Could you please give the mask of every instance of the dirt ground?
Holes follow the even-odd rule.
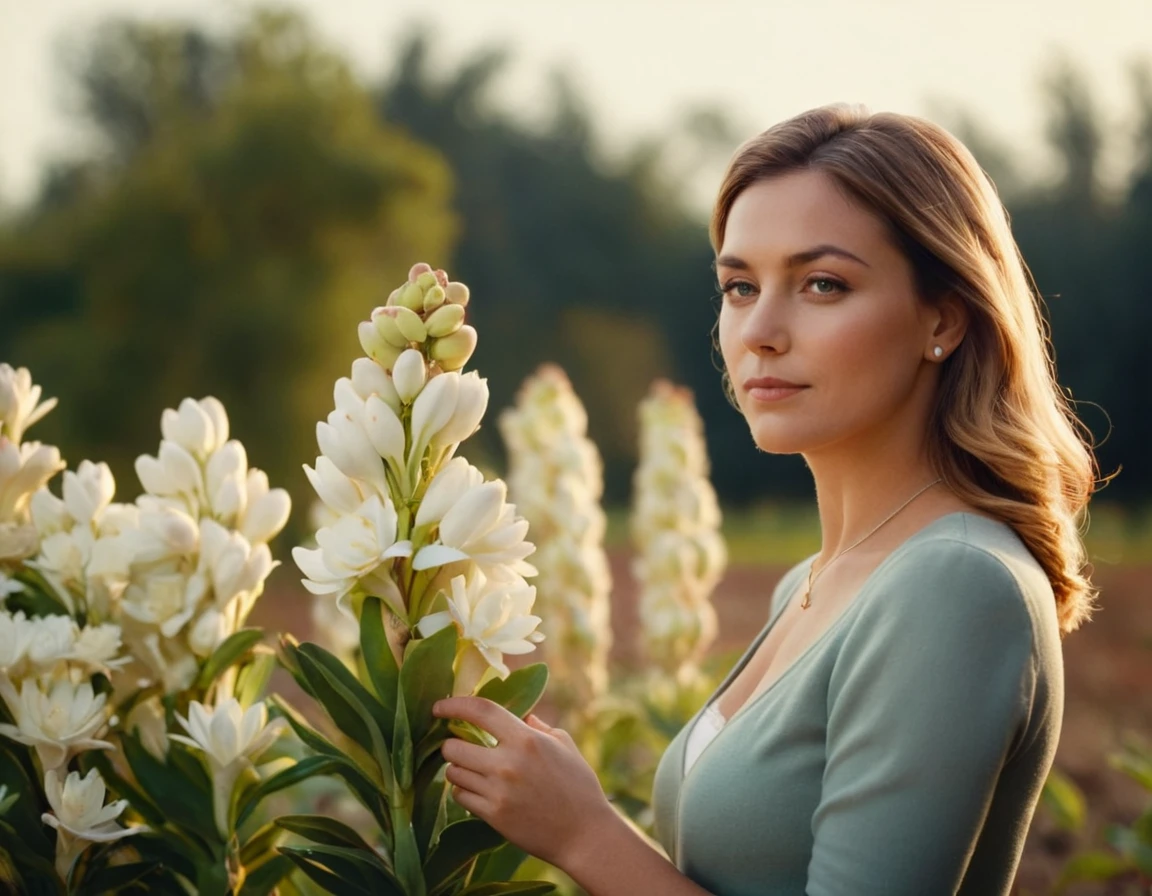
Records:
[[[1105,757],[1117,748],[1123,733],[1135,733],[1152,742],[1152,570],[1152,566],[1096,569],[1095,580],[1101,589],[1100,610],[1090,623],[1064,640],[1066,699],[1063,731],[1055,764],[1083,789],[1088,801],[1088,826],[1078,838],[1059,831],[1042,806],[1034,819],[1013,892],[1019,896],[1047,894],[1068,856],[1086,843],[1100,844],[1102,827],[1111,822],[1129,823],[1147,807],[1150,799],[1133,782],[1107,765]],[[715,651],[722,652],[743,649],[760,629],[766,619],[766,599],[784,569],[777,567],[732,567],[713,596],[721,625]],[[278,575],[278,586],[261,600],[251,622],[273,631],[290,631],[302,640],[309,636],[308,595],[293,586],[291,575]],[[612,562],[615,584],[613,601],[614,661],[630,667],[638,662],[635,588],[629,575],[627,555],[616,555]],[[1071,896],[1118,896],[1142,890],[1086,885],[1068,891]],[[289,694],[295,689],[291,680],[278,676],[273,685]]]

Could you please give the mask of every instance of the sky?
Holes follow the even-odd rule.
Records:
[[[1097,98],[1110,135],[1109,171],[1122,172],[1131,104],[1128,68],[1137,59],[1152,61],[1152,0],[803,0],[300,0],[292,5],[304,10],[326,40],[345,51],[359,75],[372,80],[389,71],[399,39],[417,24],[436,33],[435,46],[447,70],[481,48],[502,43],[514,51],[513,61],[499,83],[498,100],[530,120],[545,115],[546,74],[558,64],[570,72],[592,109],[605,150],[619,152],[640,138],[670,130],[692,106],[713,106],[728,111],[743,137],[809,107],[833,101],[863,102],[873,108],[926,115],[948,124],[945,109],[962,106],[1040,173],[1052,164],[1043,147],[1043,111],[1038,84],[1057,53],[1065,55],[1084,72]],[[223,29],[241,17],[248,4],[225,0],[0,0],[0,200],[19,204],[34,193],[44,161],[73,152],[84,135],[70,106],[62,53],[101,19],[119,14],[144,19],[180,18]],[[722,160],[703,179],[718,182]]]

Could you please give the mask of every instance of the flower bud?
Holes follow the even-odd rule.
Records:
[[[446,294],[442,286],[436,285],[427,291],[424,296],[423,308],[426,313],[434,311],[446,302]]]
[[[431,344],[430,355],[432,359],[438,362],[444,371],[451,371],[460,369],[467,363],[474,351],[477,343],[477,331],[469,325],[464,325],[454,333],[436,340]]]
[[[465,310],[461,305],[447,304],[439,308],[430,315],[426,322],[427,335],[436,338],[441,338],[449,335],[459,330],[463,323],[465,316]]]
[[[416,312],[406,307],[397,307],[395,311],[395,323],[406,341],[419,343],[424,342],[428,335],[424,322]]]
[[[354,389],[362,400],[367,400],[371,395],[376,394],[395,412],[399,413],[401,404],[392,379],[381,367],[369,358],[358,358],[352,365],[351,381]]]
[[[434,271],[428,270],[418,275],[415,282],[423,290],[428,290],[437,285],[438,281]]]
[[[389,344],[379,332],[375,325],[369,321],[359,323],[358,330],[361,345],[366,355],[389,372],[403,349]]]
[[[397,323],[397,311],[408,309],[401,309],[397,307],[386,306],[379,307],[373,311],[371,318],[374,325],[386,342],[395,347],[403,349],[407,347],[409,341],[401,331]]]
[[[446,289],[446,297],[448,302],[462,306],[467,306],[470,296],[470,291],[466,284],[454,281],[449,283]]]
[[[423,273],[433,271],[430,265],[423,262],[413,264],[408,274],[408,282],[415,283],[418,277]]]
[[[400,399],[406,404],[411,403],[423,388],[427,374],[424,359],[422,353],[414,349],[409,349],[404,351],[396,361],[393,371],[393,381]]]
[[[414,282],[410,282],[404,286],[398,296],[394,307],[405,307],[410,310],[417,311],[423,309],[424,293],[424,289]]]

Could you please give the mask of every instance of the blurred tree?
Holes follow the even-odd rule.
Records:
[[[315,456],[314,424],[331,410],[331,385],[358,352],[354,327],[418,259],[442,260],[450,250],[456,220],[449,209],[450,173],[439,154],[378,119],[369,95],[358,86],[339,57],[323,47],[301,19],[291,14],[257,13],[231,40],[215,42],[185,27],[123,23],[107,26],[96,38],[80,74],[81,92],[102,146],[95,157],[56,170],[40,202],[0,243],[0,358],[33,367],[37,379],[66,409],[46,422],[40,437],[57,441],[73,463],[86,456],[110,460],[125,492],[133,493],[132,457],[156,449],[160,411],[189,394],[219,396],[231,413],[234,430],[274,481],[291,487],[304,509],[309,492],[299,465]]]
[[[696,389],[715,452],[726,460],[717,466],[718,483],[729,497],[746,497],[782,487],[770,477],[749,483],[772,465],[759,464],[742,420],[724,402],[710,351],[710,332],[716,315],[711,303],[711,254],[703,222],[686,210],[683,191],[663,167],[673,138],[647,141],[622,160],[610,165],[598,149],[590,112],[563,73],[552,75],[552,119],[542,128],[530,128],[497,109],[489,92],[508,56],[501,50],[482,51],[440,79],[430,73],[431,46],[424,29],[410,37],[378,98],[382,120],[405,124],[416,137],[437,147],[448,157],[458,177],[457,204],[464,222],[451,269],[483,298],[473,308],[482,335],[475,363],[490,380],[494,407],[509,405],[521,379],[541,361],[556,361],[568,370],[576,390],[589,399],[590,434],[604,450],[608,500],[620,501],[627,496],[636,452],[633,428],[636,405],[655,376],[670,376]],[[701,135],[714,134],[724,118],[697,109],[688,123]],[[501,451],[493,430],[478,437],[492,454]],[[804,469],[795,459],[775,460],[793,473]]]

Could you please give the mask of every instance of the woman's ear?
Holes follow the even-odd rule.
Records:
[[[953,292],[947,292],[933,306],[933,327],[928,345],[925,350],[926,356],[938,361],[950,355],[962,341],[966,333],[970,318],[967,305],[960,296]]]

